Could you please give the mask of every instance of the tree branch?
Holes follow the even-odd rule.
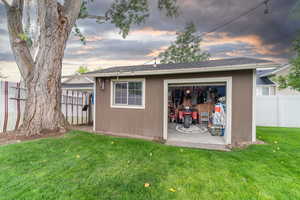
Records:
[[[65,0],[64,2],[65,16],[68,18],[71,29],[74,26],[75,22],[77,19],[79,15],[82,2],[82,0]]]
[[[10,4],[5,0],[1,0],[6,7],[9,8],[10,6]]]
[[[29,75],[32,70],[34,63],[34,62],[30,53],[30,51],[26,41],[22,40],[22,39],[21,35],[24,34],[23,28],[22,26],[22,22],[23,0],[14,0],[11,6],[10,7],[6,7],[7,23],[10,41],[11,47],[15,57],[17,65],[18,65],[21,75],[25,78]]]
[[[98,23],[99,22],[104,22],[108,20],[108,17],[104,16],[91,15],[89,14],[87,15],[86,15],[80,19],[96,19]]]

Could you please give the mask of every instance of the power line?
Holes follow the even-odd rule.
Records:
[[[266,14],[268,14],[268,5],[269,1],[272,1],[270,0],[264,0],[264,1],[258,4],[254,7],[248,10],[243,13],[232,19],[227,22],[221,23],[223,24],[218,25],[210,30],[199,35],[198,37],[202,37],[210,33],[212,33],[238,20],[243,17],[244,17],[248,15],[263,5],[267,6],[266,7],[265,11],[263,12]]]
[[[216,26],[210,30],[201,34],[194,39],[197,39],[202,38],[204,36],[211,33],[215,32],[220,29],[229,25],[243,17],[244,17],[248,15],[259,8],[260,7],[264,5],[265,5],[264,15],[269,13],[269,9],[268,4],[271,0],[264,0],[264,1],[258,4],[252,8],[244,12],[228,21],[223,23]],[[156,57],[150,60],[145,63],[144,64],[144,65],[156,59]]]

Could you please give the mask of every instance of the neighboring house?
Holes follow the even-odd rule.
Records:
[[[259,96],[263,96],[282,95],[300,95],[300,92],[290,88],[282,89],[278,88],[278,85],[273,80],[278,77],[280,76],[284,76],[288,75],[291,65],[287,64],[275,69],[263,70],[257,71],[257,95]]]
[[[73,124],[78,121],[78,116],[81,120],[86,117],[89,125],[93,120],[93,96],[94,80],[91,78],[86,76],[76,72],[76,74],[68,76],[62,76],[62,98],[61,102],[63,107],[62,109],[65,115],[68,116],[68,120]],[[66,106],[67,103],[70,106]]]
[[[94,131],[106,134],[155,140],[164,140],[167,144],[174,145],[207,148],[224,148],[228,145],[236,145],[242,143],[256,142],[255,119],[256,80],[256,69],[277,67],[276,63],[266,60],[247,58],[233,58],[231,59],[213,60],[196,63],[178,64],[163,64],[134,66],[114,67],[87,73],[86,75],[95,78],[95,92]],[[191,118],[193,123],[183,127]],[[193,107],[193,116],[189,115],[189,110]]]
[[[62,89],[65,90],[89,91],[91,92],[93,91],[94,81],[94,80],[89,77],[86,76],[79,73],[76,73],[76,74],[68,76],[63,76],[62,79]]]
[[[259,96],[269,96],[276,95],[277,86],[276,85],[272,80],[270,80],[268,76],[265,76],[265,74],[269,74],[269,73],[274,71],[276,69],[270,69],[266,70],[257,70],[256,85],[256,95]]]

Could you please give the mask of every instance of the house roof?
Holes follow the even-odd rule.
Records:
[[[263,73],[258,76],[262,77],[266,77],[270,76],[275,75],[279,72],[285,69],[290,67],[292,65],[288,64],[286,64],[284,65],[279,67],[275,69],[267,70],[263,70],[264,73]]]
[[[86,73],[85,75],[93,77],[100,77],[123,76],[149,75],[162,74],[166,74],[189,73],[198,72],[221,71],[239,70],[250,69],[262,68],[271,67],[276,67],[279,65],[271,61],[259,59],[240,57],[242,58],[235,58],[214,60],[210,60],[201,62],[193,63],[168,64],[146,65],[125,66],[117,67],[112,67],[91,72]]]
[[[65,76],[63,77],[64,79],[62,83],[62,87],[63,89],[78,90],[92,90],[93,88],[94,82],[91,78],[81,74],[77,73],[76,74],[68,76]]]
[[[275,85],[275,83],[271,80],[270,80],[268,76],[265,75],[268,74],[269,74],[276,70],[277,69],[267,69],[265,70],[257,70],[256,75],[257,73],[256,80],[256,84],[259,85]]]
[[[68,84],[75,83],[73,84],[84,83],[91,83],[95,82],[91,78],[86,76],[79,73],[74,73],[76,74],[65,76],[63,76],[62,79],[63,81],[62,82],[63,84],[68,83]]]
[[[266,77],[271,74],[273,73],[271,72],[273,72],[277,69],[269,69],[265,70],[257,70],[257,76],[262,77]]]
[[[63,83],[62,86],[63,89],[78,90],[92,90],[94,85],[94,83]]]
[[[276,84],[267,77],[261,77],[257,76],[256,80],[256,84],[259,85],[274,85]]]

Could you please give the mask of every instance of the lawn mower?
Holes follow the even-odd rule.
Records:
[[[190,128],[191,125],[197,123],[198,116],[198,112],[197,110],[192,108],[188,106],[183,107],[185,108],[179,110],[178,114],[178,118],[180,123],[183,123],[183,127],[186,128]]]

